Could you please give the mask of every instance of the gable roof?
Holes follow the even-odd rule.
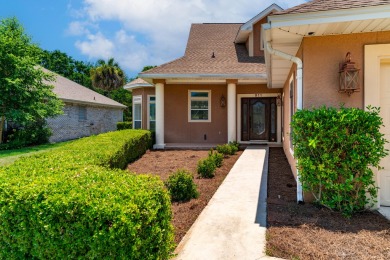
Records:
[[[253,25],[255,24],[268,15],[272,13],[275,13],[283,10],[281,7],[276,4],[272,4],[247,22],[241,26],[239,30],[235,39],[236,44],[237,43],[241,43],[246,41],[249,36],[249,35],[253,30]]]
[[[228,77],[241,78],[261,78],[265,77],[266,71],[263,57],[249,57],[248,53],[244,44],[235,44],[234,42],[238,31],[242,24],[192,24],[189,37],[184,57],[180,58],[147,71],[139,74],[144,79],[153,79],[172,77],[176,78],[203,77],[224,78]]]
[[[309,2],[275,13],[275,15],[290,14],[295,14],[313,12],[326,11],[346,9],[366,7],[373,6],[384,5],[389,4],[389,0],[314,0]]]
[[[57,95],[57,97],[65,102],[71,102],[83,104],[88,105],[95,105],[108,107],[121,108],[126,108],[126,106],[117,102],[98,93],[77,83],[70,80],[60,75],[50,71],[44,68],[41,69],[47,73],[55,74],[55,81],[47,83],[54,86],[53,92]]]
[[[140,78],[136,78],[136,79],[126,84],[123,88],[128,90],[130,91],[134,89],[146,87],[153,87],[155,86],[151,84]]]

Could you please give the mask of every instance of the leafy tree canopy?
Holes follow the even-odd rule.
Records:
[[[42,50],[42,58],[41,65],[46,68],[63,76],[75,82],[88,88],[92,88],[92,82],[90,76],[90,70],[94,67],[91,63],[80,61],[75,60],[70,56],[58,50],[52,51]]]
[[[4,127],[5,118],[19,122],[29,122],[42,119],[62,113],[62,103],[52,91],[53,87],[46,82],[53,80],[53,76],[45,72],[38,66],[41,50],[37,45],[33,44],[29,36],[26,35],[23,28],[16,18],[9,18],[0,21],[0,119],[0,138]]]

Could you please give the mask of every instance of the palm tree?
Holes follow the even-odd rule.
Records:
[[[93,87],[101,89],[107,91],[115,90],[121,87],[125,84],[125,80],[126,76],[122,69],[119,67],[118,63],[114,61],[114,58],[110,58],[107,63],[103,60],[98,60],[96,67],[91,69],[90,74]]]

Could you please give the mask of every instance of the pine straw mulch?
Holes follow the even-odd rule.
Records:
[[[296,184],[282,148],[270,148],[268,184],[268,223],[266,251],[268,255],[289,259],[390,259],[390,222],[376,212],[362,212],[351,218],[347,219],[337,212],[333,212],[326,208],[318,207],[312,204],[296,205]]]
[[[195,221],[199,215],[206,206],[235,163],[242,153],[242,151],[238,151],[236,155],[232,156],[223,160],[223,164],[221,168],[217,168],[214,179],[203,179],[199,178],[196,170],[198,161],[208,156],[208,151],[196,150],[169,150],[159,151],[151,150],[153,151],[148,151],[139,159],[133,163],[128,165],[127,169],[131,172],[134,172],[139,174],[148,173],[158,175],[163,181],[167,179],[169,175],[179,169],[186,169],[193,173],[195,182],[198,188],[200,194],[198,198],[184,203],[172,203],[173,221],[172,221],[175,231],[175,242],[178,244]]]

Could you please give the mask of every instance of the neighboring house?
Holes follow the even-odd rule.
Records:
[[[146,95],[154,96],[156,133],[156,148],[169,147],[171,143],[225,143],[231,141],[237,141],[241,143],[261,143],[283,146],[295,176],[297,175],[290,136],[290,125],[291,117],[297,109],[317,107],[325,105],[338,107],[342,102],[347,107],[355,107],[363,109],[369,105],[381,107],[381,114],[385,125],[382,130],[386,139],[390,141],[390,1],[376,0],[314,0],[298,6],[285,10],[274,4],[244,24],[196,24],[192,25],[184,57],[139,74],[150,85],[146,86],[139,85],[133,91],[134,99],[143,104]],[[390,205],[390,155],[382,160],[383,169],[380,174],[376,173],[376,183],[380,187],[378,205]],[[297,199],[302,200],[301,185],[297,179],[298,190]],[[144,108],[140,110],[141,115],[149,112]],[[141,116],[141,123],[149,118]],[[341,73],[342,68],[349,71]],[[389,143],[386,148],[390,149]]]
[[[56,142],[74,139],[78,138],[116,130],[116,123],[123,121],[123,110],[127,107],[98,93],[80,85],[62,76],[55,74],[56,81],[48,83],[54,86],[53,92],[64,102],[63,114],[52,118],[48,118],[47,122],[53,133],[49,140],[51,142]],[[51,72],[45,69],[46,72]]]

